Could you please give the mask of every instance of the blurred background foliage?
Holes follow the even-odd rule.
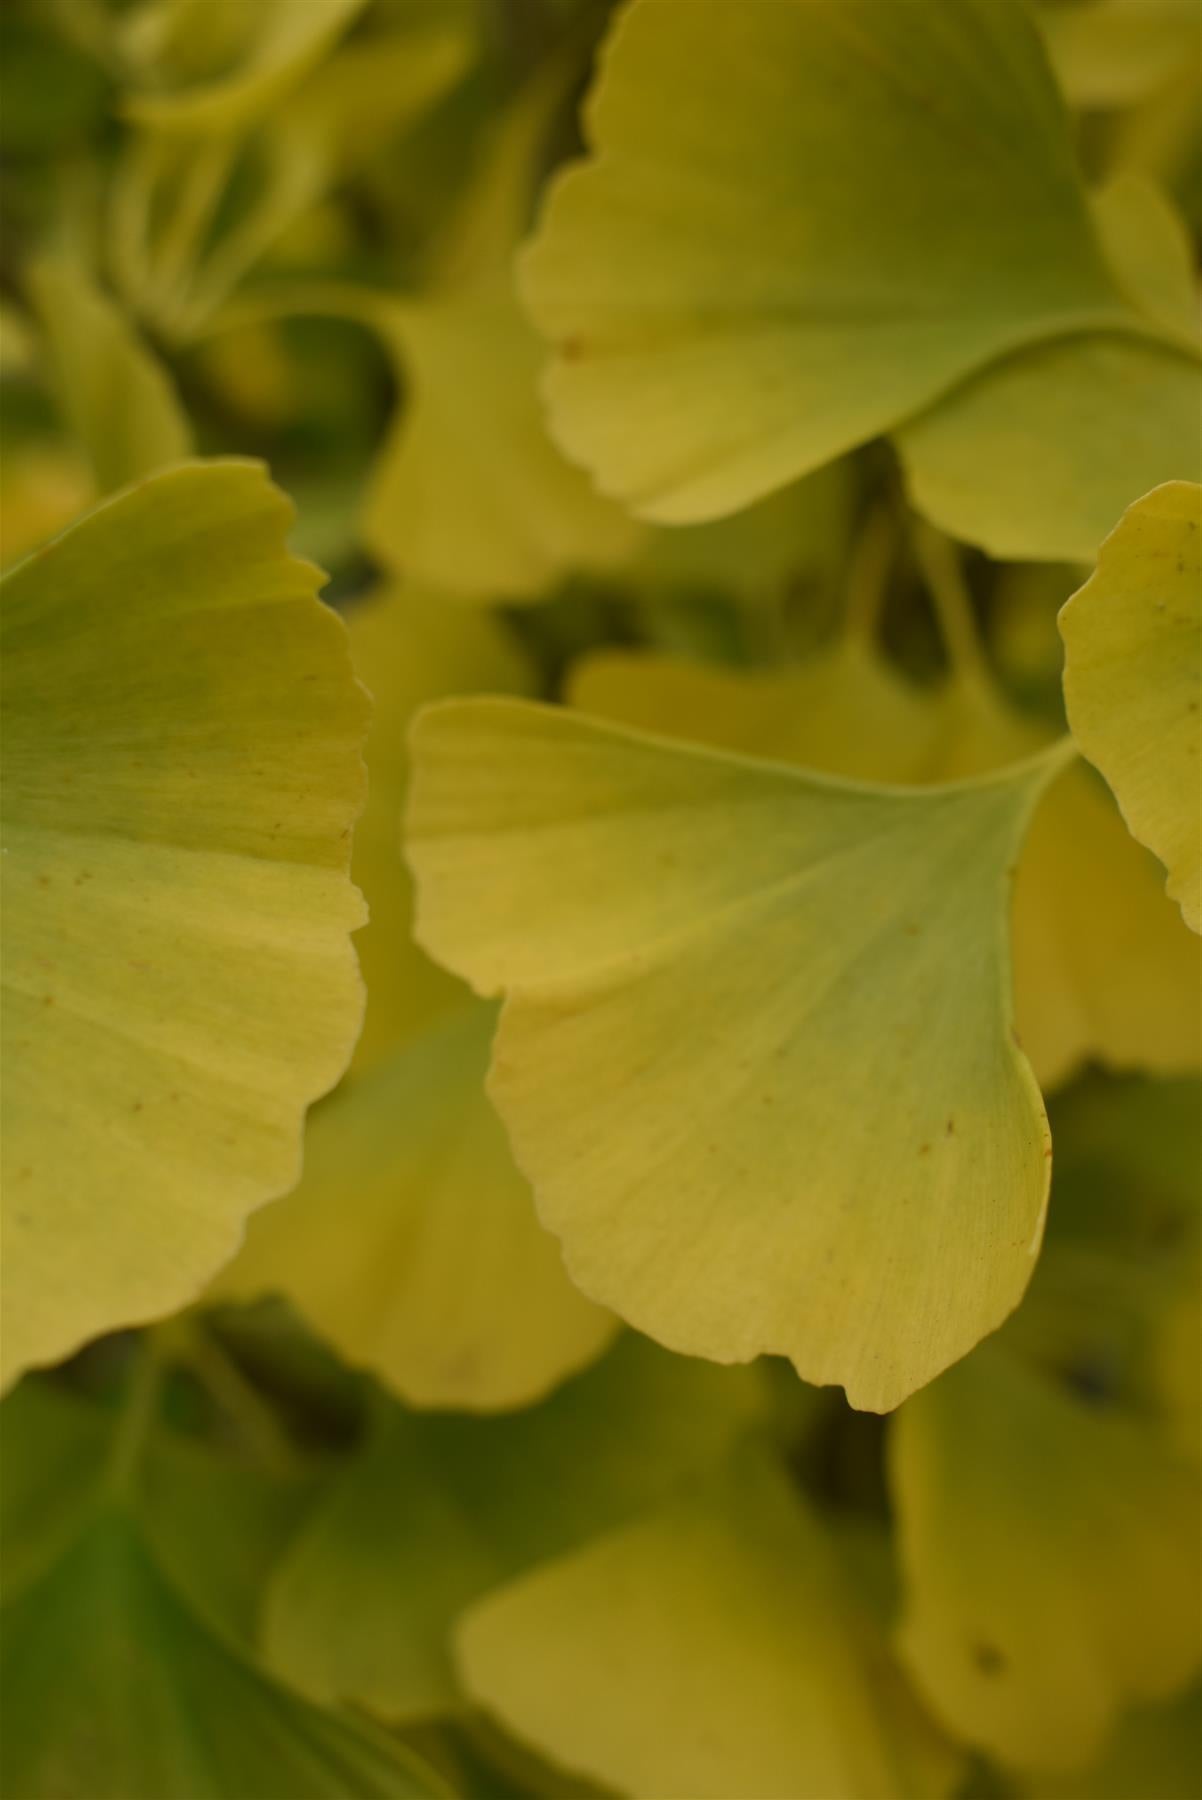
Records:
[[[943,674],[949,582],[1004,699],[1037,735],[1062,728],[1056,611],[1083,574],[1072,562],[1003,563],[966,549],[951,573],[908,522],[895,453],[878,440],[723,521],[675,529],[649,526],[602,496],[550,441],[538,397],[541,348],[514,295],[512,267],[549,173],[581,148],[577,111],[611,8],[598,0],[8,0],[0,16],[0,372],[2,560],[11,565],[107,492],[189,453],[260,456],[297,504],[294,548],[322,564],[376,708],[354,872],[373,909],[360,943],[369,1013],[351,1074],[313,1114],[302,1186],[253,1220],[245,1249],[194,1310],[149,1334],[117,1334],[20,1387],[2,1409],[12,1800],[58,1726],[55,1700],[101,1705],[103,1646],[133,1629],[232,1734],[282,1771],[271,1795],[452,1792],[478,1799],[601,1794],[809,1794],[1169,1800],[1200,1791],[1196,1600],[1199,1321],[1198,1100],[1188,1046],[1191,966],[1156,922],[1128,1004],[1046,1049],[1057,1159],[1048,1241],[1027,1302],[998,1336],[888,1421],[851,1411],[838,1391],[804,1389],[784,1364],[731,1371],[660,1352],[569,1288],[482,1091],[493,1012],[416,948],[398,834],[412,716],[426,700],[475,691],[573,698],[636,723],[651,704],[666,727],[840,770],[865,752],[861,715],[837,714],[827,752],[788,734],[821,723],[811,660],[857,617],[897,671],[932,695]],[[1049,0],[1037,10],[1089,180],[1139,173],[1171,195],[1197,249],[1202,236],[1202,142],[1195,8],[1184,0]],[[126,1537],[88,1523],[148,1364],[159,1386]],[[269,1794],[237,1746],[184,1793]],[[92,1791],[133,1800],[129,1757],[104,1741]],[[179,1728],[151,1699],[119,1729],[153,1735]],[[1111,881],[1106,845],[1086,872],[1053,870],[1048,883]],[[662,664],[670,690],[641,698],[636,676]],[[114,1592],[142,1608],[115,1621]]]

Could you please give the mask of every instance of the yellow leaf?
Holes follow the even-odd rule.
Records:
[[[348,1362],[371,1370],[413,1406],[489,1410],[528,1404],[601,1352],[616,1326],[612,1318],[583,1298],[565,1277],[558,1245],[537,1222],[529,1187],[514,1167],[502,1128],[483,1091],[494,1020],[492,1009],[468,999],[457,1011],[339,1093],[314,1115],[307,1133],[304,1175],[295,1193],[254,1215],[240,1254],[220,1277],[211,1297],[222,1300],[284,1293]]]
[[[1098,767],[1112,788],[1134,837],[1154,851],[1169,870],[1167,888],[1195,932],[1202,931],[1202,577],[1199,542],[1202,519],[1202,487],[1172,481],[1132,505],[1101,548],[1096,571],[1060,612],[1066,654],[1064,688],[1071,730],[1085,756]]]
[[[177,87],[128,94],[124,102],[125,114],[138,124],[169,134],[234,132],[268,112],[326,52],[366,2],[360,0],[261,0],[251,9],[238,0],[194,0],[175,10],[182,15],[177,38],[186,47],[190,36],[201,42],[206,28],[231,57],[228,67],[182,81]],[[148,72],[162,78],[171,65],[171,20],[167,20],[166,55],[151,59]],[[219,23],[215,32],[212,20],[198,32],[193,17],[198,12],[214,12]],[[147,21],[152,45],[155,29],[154,20]]]
[[[683,523],[730,511],[910,417],[989,362],[1025,346],[1087,329],[1156,335],[1118,292],[1088,209],[1059,96],[1033,23],[1011,0],[939,0],[900,7],[895,0],[704,0],[638,0],[619,15],[585,119],[591,156],[556,180],[523,273],[530,313],[556,350],[548,390],[555,430],[570,454],[592,467],[601,485],[650,518]]]
[[[46,338],[51,368],[63,409],[74,435],[91,460],[98,494],[102,495],[190,455],[191,431],[168,377],[116,305],[91,284],[84,269],[64,261],[43,260],[29,272],[29,285]]]
[[[367,751],[370,780],[366,806],[355,830],[352,875],[367,899],[370,918],[354,939],[368,993],[366,1017],[352,1067],[357,1075],[370,1070],[429,1023],[463,1002],[463,986],[433,964],[412,940],[412,884],[401,854],[400,816],[409,777],[408,734],[416,710],[430,700],[473,691],[527,693],[533,688],[533,672],[502,626],[484,613],[449,608],[445,599],[410,584],[384,584],[376,594],[348,610],[347,621],[354,670],[373,699]]]
[[[6,760],[4,803],[4,1346],[6,1374],[65,1355],[91,1334],[168,1312],[189,1300],[236,1245],[245,1215],[296,1180],[303,1111],[344,1069],[361,1017],[361,987],[348,934],[363,916],[347,874],[352,823],[361,799],[365,699],[352,679],[341,622],[315,599],[317,572],[285,551],[291,509],[253,463],[188,464],[123,492],[7,575],[0,591]]]
[[[420,717],[408,841],[419,884],[418,939],[485,993],[507,990],[490,1085],[545,1223],[563,1239],[569,1270],[584,1291],[673,1348],[730,1362],[773,1350],[790,1356],[805,1380],[843,1383],[854,1405],[886,1411],[970,1348],[1018,1303],[1038,1253],[1051,1156],[1038,1089],[1010,1029],[1004,890],[1036,797],[1064,760],[1063,746],[992,779],[926,790],[873,789],[641,736],[545,706],[470,700],[429,709]]]
[[[274,1579],[265,1618],[265,1643],[274,1668],[313,1699],[353,1701],[393,1723],[459,1711],[463,1701],[451,1667],[451,1634],[456,1618],[470,1601],[522,1570],[556,1556],[665,1499],[688,1475],[712,1465],[764,1414],[764,1396],[756,1374],[671,1357],[633,1334],[623,1334],[604,1359],[538,1406],[496,1420],[432,1414],[415,1417],[396,1406],[381,1406],[376,1431],[287,1550]]]
[[[626,1793],[688,1795],[690,1800],[832,1800],[876,1800],[921,1794],[930,1800],[951,1793],[962,1770],[917,1711],[897,1708],[840,1570],[836,1550],[805,1502],[766,1459],[744,1452],[738,1463],[650,1514],[492,1592],[466,1612],[457,1634],[460,1667],[469,1693],[514,1731],[571,1769]]]
[[[1196,999],[1202,974],[1202,951],[1165,899],[1153,861],[1130,838],[1116,810],[1091,772],[1073,766],[1049,786],[1019,856],[1012,920],[1017,1025],[1021,1040],[1043,1087],[1063,1082],[1087,1058],[1167,1074],[1191,1070],[1202,1061],[1202,1019]],[[865,780],[918,783],[972,776],[1002,767],[1049,742],[1050,733],[1012,710],[980,676],[960,675],[943,687],[924,691],[904,681],[859,639],[850,637],[800,665],[768,674],[708,668],[664,658],[603,651],[581,661],[572,675],[568,696],[584,709],[626,724]]]
[[[539,343],[517,307],[507,275],[467,291],[380,311],[380,326],[406,392],[406,403],[392,427],[371,482],[362,524],[368,546],[387,568],[407,572],[464,599],[539,599],[554,581],[573,567],[603,567],[624,561],[636,540],[637,529],[613,503],[597,495],[583,473],[566,462],[547,434],[538,402]]]
[[[903,1661],[947,1728],[1021,1769],[1079,1768],[1097,1753],[1122,1707],[1136,1700],[1168,1699],[1188,1683],[1199,1662],[1197,1472],[1174,1458],[1153,1430],[1111,1408],[1076,1399],[997,1345],[984,1347],[907,1404],[894,1424],[890,1440],[891,1483],[898,1514],[907,1603],[900,1638]]]

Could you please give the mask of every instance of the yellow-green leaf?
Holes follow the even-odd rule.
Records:
[[[231,57],[228,66],[163,88],[128,94],[123,107],[128,117],[141,125],[172,133],[217,133],[237,131],[281,101],[289,89],[317,62],[366,3],[362,0],[259,0],[252,9],[239,0],[176,0],[177,19],[161,21],[161,45],[155,45],[156,23],[148,20],[146,74],[168,80],[173,48],[203,42],[206,34]],[[198,33],[195,23],[196,13],[218,14],[216,23],[211,16]]]
[[[263,1509],[251,1500],[251,1543],[230,1548],[248,1517],[241,1469],[215,1491],[236,1504],[223,1509],[217,1531],[220,1599],[198,1605],[159,1551],[158,1539],[185,1536],[190,1554],[196,1550],[194,1514],[172,1525],[170,1512],[188,1490],[160,1486],[153,1501],[119,1486],[102,1458],[119,1446],[111,1425],[74,1402],[18,1391],[4,1407],[5,1466],[16,1461],[30,1490],[53,1493],[68,1470],[78,1482],[74,1523],[30,1558],[21,1515],[5,1514],[5,1542],[21,1549],[16,1581],[7,1567],[0,1667],[6,1701],[0,1780],[15,1800],[226,1800],[235,1795],[287,1795],[289,1800],[437,1800],[449,1791],[415,1756],[361,1722],[321,1711],[264,1674],[225,1618],[244,1549],[257,1558]],[[162,1446],[157,1454],[170,1465],[174,1453]]]
[[[998,363],[901,428],[896,436],[914,505],[944,529],[1002,559],[1091,560],[1116,514],[1136,496],[1167,480],[1196,477],[1202,458],[1198,421],[1202,405],[1202,364],[1171,348],[1114,336],[1086,335],[1023,352]]]
[[[46,338],[51,369],[63,410],[75,436],[91,460],[97,494],[106,494],[190,454],[190,429],[167,375],[114,302],[92,285],[84,269],[68,262],[45,260],[32,269],[27,280]]]
[[[603,567],[624,561],[636,539],[636,529],[619,508],[596,493],[583,473],[566,462],[549,438],[538,404],[539,343],[517,307],[506,276],[463,294],[447,295],[381,313],[381,326],[406,391],[406,404],[392,427],[370,486],[362,524],[367,544],[384,565],[468,599],[538,599],[559,576],[576,567]]]
[[[767,1461],[745,1454],[739,1463],[656,1511],[498,1589],[470,1608],[456,1633],[459,1661],[469,1693],[513,1731],[565,1766],[625,1793],[688,1795],[690,1800],[727,1800],[742,1794],[761,1800],[881,1800],[891,1797],[933,1800],[952,1791],[961,1770],[915,1707],[908,1714],[894,1705],[828,1536],[803,1500]]]
[[[1202,1062],[1202,1018],[1195,1000],[1202,974],[1202,950],[1165,899],[1154,861],[1132,839],[1093,773],[1073,766],[1052,783],[1029,829],[1019,859],[1012,918],[1016,1016],[1020,1039],[1044,1088],[1062,1082],[1087,1058],[1168,1074],[1190,1070]],[[858,638],[851,637],[795,666],[766,673],[705,667],[665,657],[603,651],[583,660],[572,673],[568,696],[584,709],[623,723],[864,780],[919,783],[978,775],[1038,750],[1050,734],[1014,710],[980,677],[963,676],[927,692],[904,681]]]
[[[1063,746],[991,779],[925,790],[876,789],[671,743],[523,702],[467,701],[428,709],[419,720],[408,842],[419,883],[418,939],[486,994],[507,990],[490,1085],[545,1223],[563,1239],[569,1271],[583,1290],[674,1349],[732,1362],[772,1350],[790,1356],[805,1380],[843,1383],[853,1404],[886,1411],[970,1348],[1018,1303],[1040,1246],[1050,1151],[1038,1088],[1010,1030],[1006,880],[1040,790],[1063,763]]]
[[[361,798],[365,698],[352,679],[342,624],[316,601],[317,571],[287,555],[288,505],[255,464],[184,465],[123,492],[7,575],[0,591],[5,731],[4,854],[4,1345],[6,1374],[63,1356],[91,1334],[167,1312],[189,1300],[235,1247],[246,1214],[296,1180],[304,1108],[342,1073],[361,1020],[362,993],[349,936],[363,909],[347,878],[351,829]]]
[[[684,522],[729,511],[906,419],[1000,355],[1079,330],[1155,331],[1120,296],[1098,238],[1072,152],[1065,114],[1033,22],[1014,0],[938,0],[900,7],[895,0],[786,0],[749,6],[742,0],[638,0],[619,16],[585,120],[593,154],[557,181],[524,270],[531,314],[556,349],[548,391],[559,438],[612,491],[649,517]]]
[[[632,1335],[624,1335],[602,1361],[537,1407],[498,1419],[406,1414],[398,1407],[383,1408],[377,1432],[285,1554],[273,1583],[266,1615],[266,1645],[274,1667],[315,1699],[350,1699],[389,1720],[413,1720],[459,1709],[463,1702],[451,1668],[451,1632],[465,1605],[520,1570],[562,1553],[663,1499],[684,1477],[717,1461],[763,1412],[763,1395],[755,1375],[674,1358]]]
[[[1170,1698],[1190,1681],[1200,1658],[1197,1560],[1200,1493],[1197,1472],[1174,1458],[1155,1430],[1111,1407],[1091,1405],[1006,1353],[1001,1345],[984,1347],[906,1405],[891,1430],[891,1481],[899,1522],[907,1607],[899,1635],[903,1659],[921,1690],[949,1729],[1016,1767],[1035,1770],[1082,1767],[1100,1750],[1106,1733],[1127,1703]]]
[[[1101,548],[1096,572],[1060,611],[1066,658],[1064,688],[1070,725],[1081,750],[1108,780],[1134,836],[1153,850],[1168,869],[1168,889],[1192,929],[1202,932],[1202,714],[1202,578],[1199,543],[1202,532],[1202,487],[1181,481],[1166,484],[1131,506]]]
[[[352,1066],[358,1075],[374,1067],[420,1030],[463,1000],[463,986],[434,965],[411,940],[412,885],[401,855],[400,814],[409,776],[408,735],[414,712],[429,700],[475,691],[526,693],[533,688],[533,673],[515,642],[487,614],[449,609],[444,598],[410,583],[386,585],[347,613],[353,668],[373,699],[367,751],[370,778],[367,803],[355,829],[352,874],[367,900],[370,918],[354,939],[368,993],[367,1012]]]
[[[215,1292],[222,1299],[283,1293],[348,1362],[366,1368],[415,1406],[488,1410],[528,1404],[599,1353],[614,1331],[613,1319],[581,1296],[566,1278],[558,1245],[537,1222],[529,1187],[514,1167],[504,1132],[483,1091],[494,1021],[493,1010],[467,998],[455,1014],[428,1030],[320,1108],[307,1130],[304,1178],[295,1193],[255,1214],[240,1254],[220,1277]]]

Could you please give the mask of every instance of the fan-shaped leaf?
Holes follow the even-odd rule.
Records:
[[[729,1361],[781,1351],[808,1381],[843,1383],[853,1404],[885,1411],[968,1349],[1018,1302],[1039,1249],[1050,1152],[1037,1088],[1009,1028],[1005,884],[1036,797],[1063,762],[1063,747],[991,780],[917,792],[857,787],[767,763],[675,746],[543,707],[483,700],[432,707],[419,719],[409,849],[419,880],[419,939],[486,993],[507,990],[490,1085],[546,1223],[563,1239],[569,1269],[582,1289],[673,1348]]]
[[[315,600],[316,571],[286,554],[287,504],[253,464],[187,465],[128,490],[11,572],[0,590],[6,759],[4,805],[4,1347],[7,1372],[62,1356],[92,1333],[166,1312],[190,1299],[235,1245],[246,1213],[295,1181],[304,1108],[341,1073],[358,1027],[362,993],[348,934],[363,915],[346,875],[351,827],[361,797],[364,697],[352,679],[341,623]]]
[[[1202,767],[1202,575],[1199,540],[1202,535],[1202,486],[1173,481],[1133,504],[1102,547],[1095,573],[1062,610],[1060,620],[1066,655],[1064,685],[1070,725],[1083,753],[1106,775],[1134,835],[1154,851],[1169,870],[1168,889],[1194,931],[1202,931],[1202,807],[1198,806]]]

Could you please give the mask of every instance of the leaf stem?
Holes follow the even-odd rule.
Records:
[[[893,506],[882,502],[871,510],[858,536],[848,567],[843,628],[845,636],[866,644],[876,640],[890,577],[895,564],[900,536]]]
[[[166,1327],[172,1355],[197,1378],[219,1410],[229,1419],[247,1449],[252,1451],[263,1466],[281,1475],[295,1474],[304,1465],[272,1409],[237,1364],[195,1314],[179,1316]]]
[[[143,1451],[156,1417],[166,1372],[166,1361],[162,1336],[156,1330],[147,1330],[140,1339],[106,1466],[103,1485],[110,1498],[127,1499],[134,1486]]]
[[[984,685],[992,686],[992,676],[985,658],[959,553],[951,540],[924,520],[916,518],[913,529],[914,553],[933,605],[951,668],[955,674],[968,677]]]

